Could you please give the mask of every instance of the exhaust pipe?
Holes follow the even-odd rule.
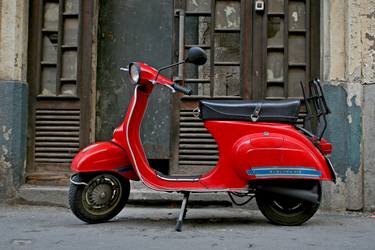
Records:
[[[287,197],[292,198],[311,203],[316,204],[320,202],[319,197],[318,193],[317,195],[316,187],[315,187],[311,190],[298,189],[285,187],[269,186],[264,186],[260,185],[256,187],[258,192],[262,192],[279,195]]]

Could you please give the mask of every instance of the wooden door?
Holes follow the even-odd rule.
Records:
[[[173,0],[154,1],[146,0],[112,0],[108,1],[101,1],[99,22],[98,55],[97,101],[96,120],[96,140],[106,141],[112,138],[113,130],[122,122],[132,96],[134,88],[130,81],[127,73],[119,70],[120,67],[126,67],[130,63],[136,61],[142,61],[156,68],[160,68],[172,63],[172,32],[173,10]],[[152,166],[164,172],[168,167],[168,162],[170,151],[170,99],[171,93],[165,89],[157,87],[150,97],[149,102],[141,128],[140,135],[148,159],[152,162]],[[170,76],[168,70],[162,73]]]
[[[27,183],[50,184],[65,184],[70,173],[69,168],[72,159],[78,150],[89,143],[91,111],[91,59],[92,35],[93,1],[67,0],[34,0],[30,2],[31,13],[30,20],[31,26],[29,44],[28,80],[30,85],[28,147],[27,173],[26,178]]]
[[[184,96],[180,98],[175,98],[173,107],[179,107],[174,114],[174,118],[176,131],[172,138],[172,150],[179,153],[172,154],[171,174],[193,174],[205,172],[215,166],[218,159],[218,150],[215,141],[205,128],[200,120],[192,116],[192,112],[200,99],[242,99],[244,90],[241,81],[241,49],[242,37],[241,23],[244,15],[243,10],[246,1],[242,0],[199,0],[193,1],[188,0],[184,1],[175,1],[175,18],[176,22],[175,39],[178,48],[175,52],[180,56],[177,60],[182,60],[187,50],[193,46],[199,46],[206,50],[208,61],[205,65],[198,67],[187,64],[179,69],[177,80],[194,91],[192,96]]]
[[[171,174],[199,174],[207,171],[215,166],[219,157],[217,146],[213,138],[203,126],[202,122],[193,116],[193,110],[201,99],[281,99],[293,97],[302,98],[299,82],[305,83],[309,79],[319,76],[319,3],[306,0],[270,0],[266,1],[248,0],[175,0],[175,47],[176,61],[182,60],[188,49],[193,46],[199,46],[206,50],[209,58],[207,65],[198,67],[190,65],[181,66],[178,71],[176,80],[193,90],[193,96],[176,97],[173,101],[173,106],[178,107],[173,115],[175,123],[175,129],[172,139],[172,157]],[[256,8],[261,1],[263,8]]]
[[[272,99],[295,98],[302,98],[302,94],[300,86],[300,82],[305,83],[314,78],[319,77],[320,45],[319,25],[320,15],[320,1],[300,0],[269,0],[264,2],[264,11],[256,10],[255,6],[257,1],[253,5],[250,43],[243,45],[248,47],[252,51],[249,65],[250,71],[247,72],[250,83],[250,97],[253,99]]]

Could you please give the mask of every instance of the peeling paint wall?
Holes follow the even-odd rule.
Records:
[[[25,170],[26,146],[27,96],[26,72],[27,58],[28,13],[28,1],[22,0],[0,0],[0,202],[4,202],[8,199],[14,198],[16,190],[23,182],[23,178]]]
[[[363,161],[364,169],[363,173],[364,177],[364,206],[366,210],[371,211],[375,211],[375,144],[374,146],[375,140],[375,85],[374,85],[364,87],[364,98],[363,123],[364,127],[363,132]]]
[[[347,87],[348,83],[341,83],[337,85],[328,84],[323,87],[326,94],[328,104],[331,109],[332,113],[328,118],[328,127],[325,135],[333,145],[334,149],[331,158],[338,176],[338,182],[335,187],[331,187],[328,190],[334,195],[342,196],[343,201],[338,204],[330,204],[335,208],[355,210],[359,210],[363,208],[362,190],[363,192],[362,179],[361,150],[362,144],[362,110],[361,106],[362,100],[360,96],[349,94],[350,88]],[[356,84],[359,89],[363,87],[360,85]],[[342,190],[337,194],[333,194],[339,191],[337,190]],[[331,190],[332,188],[337,189],[336,191]],[[332,197],[326,197],[332,200]]]
[[[25,170],[26,146],[26,132],[27,110],[27,85],[24,83],[16,81],[0,81],[0,202],[14,197],[17,189],[23,182],[23,178]]]
[[[322,71],[325,84],[324,89],[333,114],[329,115],[327,136],[334,146],[334,150],[332,154],[332,160],[339,177],[337,185],[327,183],[324,195],[324,207],[329,209],[370,210],[375,206],[375,199],[372,194],[375,186],[370,180],[375,180],[375,166],[369,153],[369,148],[375,148],[375,139],[371,143],[365,138],[375,138],[375,130],[370,128],[375,124],[374,109],[374,93],[368,92],[369,87],[364,87],[366,83],[375,82],[375,0],[334,0],[330,1],[322,1],[322,31],[324,35],[322,39]]]

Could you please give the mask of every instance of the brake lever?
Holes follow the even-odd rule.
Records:
[[[121,66],[120,70],[123,71],[129,72],[128,71],[130,70],[127,68],[122,68]]]

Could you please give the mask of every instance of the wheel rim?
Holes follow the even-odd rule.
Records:
[[[273,210],[280,215],[287,216],[295,216],[302,213],[308,208],[316,206],[319,206],[319,201],[317,204],[308,203],[306,202],[290,198],[286,198],[286,197],[283,198],[279,196],[271,196],[269,199],[269,203],[272,209]],[[310,182],[310,188],[308,184],[309,189],[315,189],[316,192],[319,198],[318,199],[320,202],[321,196],[321,187],[319,182],[315,182]]]
[[[100,175],[90,180],[85,188],[82,197],[82,204],[86,210],[93,214],[100,215],[106,214],[112,211],[117,205],[120,201],[123,192],[121,184],[119,180],[115,176],[109,175]]]

